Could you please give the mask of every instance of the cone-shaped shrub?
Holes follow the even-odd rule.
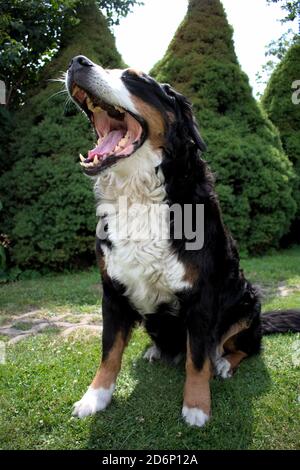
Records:
[[[190,0],[187,15],[175,35],[164,57],[152,70],[152,74],[161,82],[168,82],[188,97],[192,102],[204,137],[209,148],[205,155],[216,177],[216,185],[224,215],[225,220],[243,250],[256,253],[277,245],[282,235],[287,232],[295,212],[295,202],[292,196],[291,183],[293,173],[289,161],[283,152],[278,133],[273,126],[262,113],[252,95],[247,76],[242,72],[234,50],[231,28],[228,24],[224,10],[219,0]]]
[[[284,150],[293,164],[296,173],[296,177],[294,183],[294,194],[297,204],[297,211],[295,219],[292,225],[292,239],[300,241],[300,95],[299,91],[300,87],[300,40],[299,38],[289,49],[281,62],[276,68],[271,77],[262,99],[262,103],[269,117],[274,124],[279,129]]]
[[[4,207],[0,214],[6,218],[1,223],[1,231],[6,232],[12,240],[11,258],[14,263],[27,268],[61,268],[89,262],[94,249],[95,216],[94,201],[90,182],[80,171],[78,152],[84,153],[93,146],[94,137],[87,119],[70,103],[65,106],[66,94],[53,95],[63,87],[47,80],[59,77],[66,69],[72,57],[81,53],[105,67],[122,67],[122,60],[116,49],[114,39],[103,16],[97,8],[94,2],[90,1],[79,11],[80,23],[64,34],[61,50],[56,58],[45,68],[39,89],[34,92],[22,110],[16,115],[16,126],[12,133],[13,143],[6,158],[15,163],[0,179],[1,199]]]

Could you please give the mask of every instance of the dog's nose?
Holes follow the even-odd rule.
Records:
[[[75,56],[71,61],[68,68],[70,70],[71,68],[75,70],[77,70],[81,68],[91,67],[94,65],[92,61],[91,61],[86,57],[82,55],[77,55],[79,56]]]

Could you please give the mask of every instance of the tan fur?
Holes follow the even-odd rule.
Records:
[[[119,332],[116,336],[115,342],[106,359],[102,361],[102,362],[91,384],[91,388],[97,389],[101,387],[107,389],[116,382],[116,379],[121,367],[121,364],[123,352],[128,341],[128,339],[125,340],[121,332]]]
[[[208,415],[210,415],[210,404],[211,406],[210,387],[209,382],[212,375],[212,369],[210,360],[207,358],[204,363],[203,368],[200,370],[196,369],[193,362],[189,344],[189,340],[187,346],[186,371],[186,380],[184,390],[184,400],[183,405],[192,408],[196,408],[200,409]]]
[[[102,279],[106,279],[108,276],[105,262],[105,258],[104,257],[101,253],[97,252],[96,251],[96,256],[97,262],[102,278]]]
[[[144,75],[144,72],[141,71],[133,68],[128,68],[127,71],[132,74],[134,74],[141,77]]]
[[[165,126],[163,118],[160,112],[153,107],[149,104],[136,97],[132,97],[132,100],[140,116],[144,118],[148,125],[149,129],[149,135],[148,140],[150,141],[151,145],[154,150],[159,148],[163,146],[165,141]]]
[[[194,285],[198,279],[199,277],[199,268],[196,266],[192,264],[189,264],[185,265],[185,274],[183,280],[188,282],[192,285]]]
[[[219,346],[219,354],[222,355],[224,351],[224,350],[235,351],[235,343],[234,343],[236,335],[249,327],[249,323],[246,321],[240,321],[242,322],[238,322],[230,327],[228,331],[222,336]]]
[[[224,356],[224,357],[231,365],[231,369],[234,370],[235,370],[243,359],[247,357],[247,355],[245,352],[241,351],[237,351],[232,353],[231,353]]]

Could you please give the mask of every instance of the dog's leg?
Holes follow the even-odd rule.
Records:
[[[144,358],[150,362],[154,360],[163,359],[177,364],[179,362],[186,347],[186,331],[185,326],[181,318],[166,314],[159,315],[155,314],[151,314],[145,321],[145,328],[153,341],[153,345],[144,353]]]
[[[151,345],[146,351],[143,356],[143,358],[151,363],[155,360],[159,360],[161,357],[161,352],[159,348],[158,348],[156,344]]]
[[[237,337],[240,332],[248,328],[248,325],[246,321],[240,321],[231,326],[221,339],[221,340],[216,352],[216,357],[214,363],[215,375],[220,377],[224,379],[232,377],[235,368],[237,368],[239,364],[247,355],[247,354],[237,350],[235,342]],[[230,354],[224,355],[224,350]]]
[[[224,379],[232,377],[233,374],[235,370],[239,365],[242,360],[247,357],[247,353],[246,353],[242,351],[236,351],[225,355],[225,356],[218,358],[215,363],[215,371],[216,375]]]
[[[76,402],[74,406],[73,415],[81,418],[94,414],[98,411],[104,410],[110,403],[115,387],[117,376],[121,367],[122,356],[125,348],[129,340],[131,330],[134,323],[133,317],[128,307],[117,302],[117,299],[113,300],[104,294],[102,303],[103,309],[102,361],[90,386],[80,401]]]
[[[186,380],[184,390],[184,395],[182,413],[184,420],[190,425],[201,427],[208,421],[210,414],[210,405],[211,401],[210,394],[210,386],[209,382],[212,374],[211,360],[205,355],[195,360],[195,355],[197,352],[193,349],[193,345],[188,338],[187,346],[186,369]]]
[[[244,359],[249,356],[254,355],[260,352],[261,342],[261,328],[259,312],[257,312],[254,316],[250,325],[246,322],[240,322],[232,326],[224,336],[221,341],[216,355],[217,357],[214,364],[215,368],[215,374],[225,379],[231,377],[242,361]]]

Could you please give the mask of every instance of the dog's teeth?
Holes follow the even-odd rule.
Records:
[[[125,137],[119,142],[118,146],[122,148],[123,149],[125,148],[127,143],[128,139],[126,139]]]
[[[86,99],[86,103],[89,110],[93,112],[94,108],[93,104],[90,98],[91,97],[87,97]]]
[[[114,106],[114,108],[118,111],[123,114],[125,113],[124,109],[119,106]]]
[[[96,155],[93,161],[93,165],[98,165],[99,163],[98,155]]]
[[[90,163],[80,162],[80,165],[86,168],[90,168],[89,167],[93,166],[93,162]]]
[[[83,161],[84,163],[85,159],[82,154],[79,154],[79,156],[82,163]]]
[[[100,106],[95,106],[92,101],[90,97],[87,97],[86,99],[86,103],[89,110],[93,112],[93,113],[102,112],[102,110]]]
[[[72,96],[74,96],[79,90],[80,92],[80,89],[76,84],[73,88],[72,92]]]

